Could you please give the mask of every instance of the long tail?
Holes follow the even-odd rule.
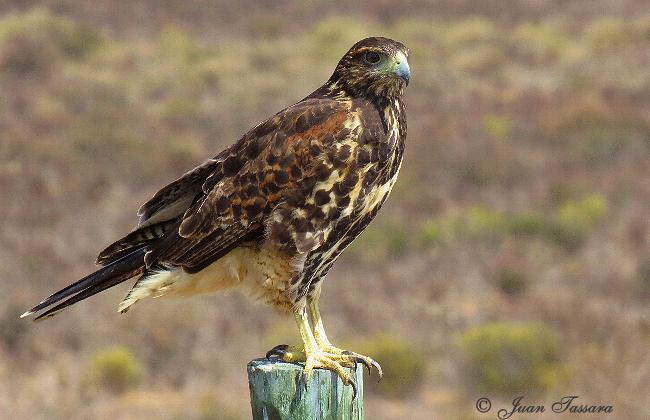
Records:
[[[37,305],[20,316],[23,318],[42,310],[63,300],[63,302],[49,309],[34,319],[35,321],[53,316],[62,310],[73,304],[78,302],[129,279],[144,272],[144,263],[145,247],[143,246],[101,268],[95,272],[70,285],[46,298]]]

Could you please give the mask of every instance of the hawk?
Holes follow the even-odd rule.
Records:
[[[327,82],[305,98],[254,127],[233,145],[160,190],[138,210],[139,221],[135,230],[104,249],[97,258],[100,269],[48,297],[25,313],[23,317],[45,310],[34,319],[50,317],[71,305],[136,276],[135,284],[117,308],[124,313],[142,298],[162,296],[185,296],[239,287],[281,311],[294,314],[303,342],[303,347],[277,346],[266,354],[291,362],[303,362],[306,377],[315,368],[329,369],[339,375],[344,383],[356,386],[343,367],[363,363],[370,370],[373,365],[381,375],[381,367],[369,357],[342,350],[331,344],[324,330],[318,304],[323,279],[338,256],[367,226],[376,215],[393,187],[401,165],[406,137],[406,115],[401,96],[410,79],[409,51],[402,43],[382,37],[370,37],[357,42],[341,59]]]

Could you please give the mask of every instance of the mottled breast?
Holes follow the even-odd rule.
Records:
[[[355,183],[343,191],[338,191],[336,185],[332,189],[336,194],[336,219],[331,219],[325,242],[307,255],[302,272],[293,281],[297,288],[295,297],[300,299],[318,290],[319,281],[328,271],[337,257],[367,226],[376,215],[394,186],[402,161],[406,131],[402,103],[397,100],[379,109],[373,106],[359,106],[350,127],[352,136],[349,140],[353,148],[354,158],[347,169],[354,172]]]

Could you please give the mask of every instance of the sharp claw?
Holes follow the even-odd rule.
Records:
[[[382,380],[383,375],[383,371],[379,363],[372,359],[366,357],[362,357],[351,351],[346,350],[341,353],[343,354],[353,356],[353,360],[358,363],[362,363],[367,369],[370,377],[372,374],[372,366],[377,370],[379,378],[378,377],[378,382]]]
[[[272,356],[276,356],[281,357],[285,354],[289,346],[286,344],[282,344],[276,346],[268,351],[265,356],[266,356],[266,358],[270,360]]]
[[[370,377],[372,373],[371,368],[372,370],[372,365],[364,358],[356,356],[354,359],[356,363],[360,363],[364,365],[367,368],[368,374]]]
[[[357,395],[357,386],[355,382],[352,378],[347,378],[347,380],[348,384],[352,386],[353,392],[352,400],[354,401],[356,399]]]
[[[305,391],[306,391],[308,387],[308,383],[313,370],[313,367],[308,365],[309,363],[310,362],[306,361],[302,372],[303,384]]]
[[[376,382],[380,382],[383,377],[383,371],[381,367],[377,361],[372,360],[372,366],[374,366],[378,373],[378,381]]]

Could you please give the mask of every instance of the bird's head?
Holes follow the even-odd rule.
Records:
[[[409,51],[401,42],[381,37],[369,37],[358,42],[341,58],[329,82],[343,89],[352,96],[365,96],[382,98],[395,98],[400,96],[410,80],[410,69],[408,61]]]

